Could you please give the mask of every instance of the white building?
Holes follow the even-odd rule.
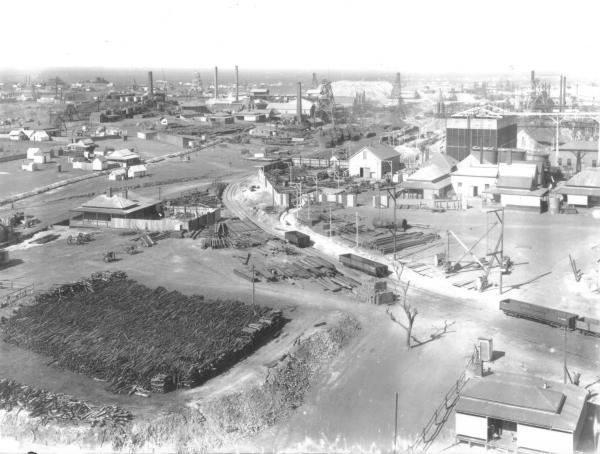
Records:
[[[400,185],[406,195],[414,195],[414,198],[430,200],[447,198],[452,188],[450,173],[456,170],[456,160],[452,157],[446,154],[440,153],[433,153],[429,161],[421,168],[409,176]]]
[[[52,139],[51,138],[46,131],[40,130],[36,130],[38,131],[33,132],[29,138],[30,141],[39,142],[49,141]]]
[[[26,135],[22,129],[18,130],[13,130],[9,132],[9,140],[14,141],[21,141],[28,140],[28,136]]]
[[[24,160],[21,165],[21,169],[27,171],[33,171],[38,170],[38,167],[36,163],[32,160]]]
[[[96,171],[100,171],[108,169],[108,163],[107,158],[106,158],[102,156],[96,156],[92,161],[92,170]]]
[[[567,204],[577,206],[587,207],[600,205],[600,168],[586,168],[571,178],[563,185],[557,188],[554,192],[566,198]]]
[[[455,408],[455,428],[457,440],[512,452],[525,449],[549,453],[571,454],[578,450],[579,439],[586,419],[588,393],[584,388],[573,385],[547,381],[533,376],[503,373],[495,373],[484,377],[471,378],[461,392]]]
[[[501,205],[506,208],[520,209],[541,212],[547,210],[548,196],[548,189],[541,187],[537,188],[538,174],[538,167],[535,163],[525,162],[514,162],[510,164],[504,163],[498,163],[498,177],[496,182],[496,186],[485,192],[494,196],[494,200],[499,201]]]
[[[350,176],[356,176],[364,178],[379,180],[384,179],[384,176],[389,173],[393,174],[401,169],[399,154],[392,148],[388,146],[379,144],[375,144],[366,146],[360,149],[349,158],[349,172]]]
[[[27,159],[33,161],[37,164],[43,164],[51,160],[51,152],[48,150],[42,150],[39,148],[27,148]]]
[[[147,170],[146,166],[142,164],[138,164],[130,167],[127,170],[127,174],[128,178],[136,178],[146,176],[147,172]]]
[[[121,181],[127,179],[127,169],[122,167],[112,171],[109,175],[108,179],[112,181]]]
[[[107,156],[108,161],[116,163],[124,167],[135,165],[140,162],[140,156],[129,149],[121,149],[113,152]]]
[[[451,182],[455,193],[461,200],[476,197],[481,197],[485,192],[495,186],[498,175],[498,165],[487,163],[482,163],[473,155],[471,154],[457,164],[457,170],[451,173]]]

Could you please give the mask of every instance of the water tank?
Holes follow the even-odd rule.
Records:
[[[559,197],[550,197],[549,200],[549,213],[552,214],[558,214],[560,211],[561,198]]]

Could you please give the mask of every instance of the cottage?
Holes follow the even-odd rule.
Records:
[[[96,171],[100,171],[108,169],[109,165],[109,164],[106,157],[102,156],[96,156],[92,161],[92,170]]]
[[[360,149],[349,158],[349,175],[356,176],[364,178],[380,180],[387,174],[392,174],[400,170],[401,167],[399,154],[393,149],[385,145],[377,144],[366,146]]]
[[[554,192],[564,198],[566,195],[566,200],[569,205],[581,206],[586,207],[600,205],[600,168],[588,168],[583,170],[569,179],[564,185],[558,187]]]
[[[27,159],[32,160],[37,164],[43,164],[51,160],[51,150],[42,150],[39,148],[28,148],[27,153]]]
[[[86,151],[92,153],[97,146],[92,139],[88,138],[84,138],[86,139],[81,139],[74,143],[68,144],[66,147],[67,151],[71,152],[82,153]]]
[[[137,178],[141,177],[146,176],[147,172],[147,170],[146,166],[142,164],[138,164],[130,167],[127,170],[127,174],[128,178]]]
[[[137,134],[137,138],[145,140],[152,140],[156,139],[157,135],[157,131],[147,130],[149,131],[138,131]]]
[[[574,385],[548,381],[532,376],[504,373],[495,373],[484,377],[471,378],[460,393],[456,406],[455,427],[457,440],[512,452],[528,449],[540,452],[568,454],[578,450],[580,437],[586,419],[588,392],[583,388]]]
[[[121,149],[113,152],[107,156],[107,160],[110,162],[116,163],[124,167],[135,165],[140,163],[140,156],[129,149]]]
[[[28,136],[26,135],[22,129],[18,130],[13,130],[9,132],[9,140],[14,141],[23,141],[28,140]]]
[[[121,181],[127,179],[127,169],[122,167],[112,171],[109,175],[108,179],[112,181]]]
[[[407,177],[406,181],[402,182],[400,186],[404,190],[405,194],[413,194],[416,198],[420,198],[430,200],[447,198],[452,188],[450,173],[456,170],[456,165],[457,161],[452,157],[443,153],[433,153],[429,161],[419,170]]]

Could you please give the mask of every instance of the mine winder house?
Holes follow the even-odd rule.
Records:
[[[586,419],[588,392],[583,388],[574,385],[551,382],[532,376],[507,373],[496,373],[482,377],[471,378],[461,392],[456,405],[455,428],[457,440],[510,452],[516,452],[525,449],[548,453],[573,454],[579,447],[579,441]]]

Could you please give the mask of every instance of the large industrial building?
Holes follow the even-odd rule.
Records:
[[[446,128],[446,153],[458,161],[462,160],[472,153],[473,147],[483,148],[483,156],[486,161],[494,164],[499,161],[497,148],[517,148],[517,122],[515,116],[507,115],[489,108],[477,107],[453,115],[447,119]]]

